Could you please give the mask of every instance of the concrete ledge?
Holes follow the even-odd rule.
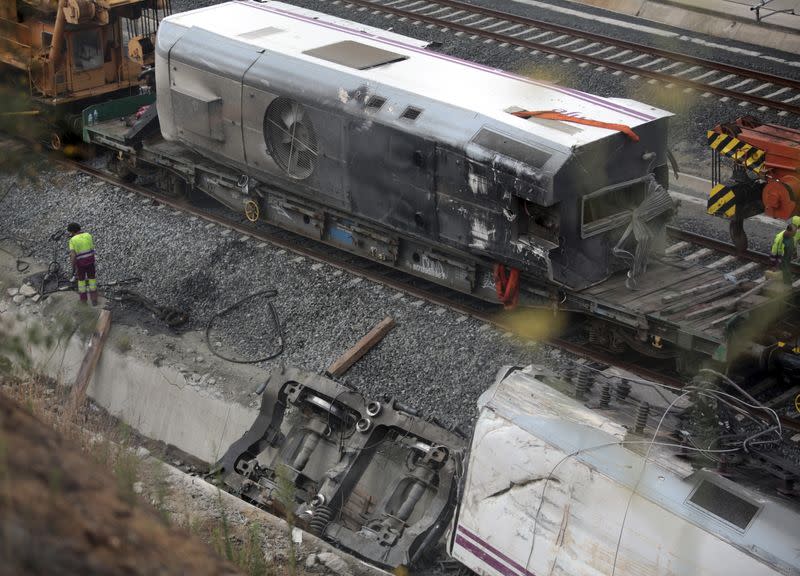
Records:
[[[98,404],[145,436],[170,444],[195,457],[209,463],[215,462],[233,442],[242,436],[256,418],[257,410],[192,388],[183,373],[170,366],[158,366],[134,355],[120,352],[109,344],[105,346],[87,393]],[[28,352],[37,370],[64,384],[70,385],[74,380],[86,351],[87,345],[78,335],[73,335],[69,340],[51,349],[30,345]],[[54,329],[54,322],[49,313],[73,303],[52,300],[66,300],[60,295],[53,295],[46,303],[26,310],[6,300],[2,303],[5,311],[0,317],[3,328],[11,334],[24,334],[35,325],[42,334]],[[127,327],[114,327],[112,317],[112,330],[123,330]]]
[[[755,20],[755,13],[746,5],[724,0],[573,0],[579,4],[589,5],[619,13],[637,17],[695,32],[792,53],[800,55],[800,15],[778,14],[771,15],[760,23]]]

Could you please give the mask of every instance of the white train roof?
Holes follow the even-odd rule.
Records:
[[[328,68],[340,68],[344,74],[360,76],[367,85],[381,85],[403,91],[410,90],[422,97],[472,111],[530,133],[555,145],[568,149],[604,138],[615,132],[608,129],[558,121],[541,119],[525,120],[512,116],[508,110],[555,111],[602,122],[627,125],[633,128],[657,119],[671,116],[669,112],[632,100],[601,97],[467,61],[427,49],[426,42],[283,3],[240,0],[169,16],[165,22],[187,28],[196,28],[259,47],[268,52],[278,52],[312,63],[323,63]]]

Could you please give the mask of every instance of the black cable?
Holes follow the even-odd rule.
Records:
[[[205,332],[206,342],[207,346],[212,353],[218,357],[229,362],[241,364],[254,364],[270,360],[276,357],[282,353],[284,349],[284,342],[281,324],[275,307],[272,301],[268,301],[268,305],[273,323],[277,331],[278,345],[278,349],[274,352],[261,358],[244,360],[227,357],[214,349],[210,341],[210,334],[215,320],[227,314],[243,305],[245,303],[259,296],[265,296],[269,298],[277,296],[277,290],[271,289],[265,289],[249,295],[217,313],[210,319],[206,326]]]

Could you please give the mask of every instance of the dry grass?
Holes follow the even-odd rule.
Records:
[[[0,376],[0,390],[22,406],[28,412],[53,430],[68,443],[79,448],[93,463],[112,473],[115,481],[117,497],[129,507],[153,510],[164,526],[178,526],[188,539],[197,536],[213,549],[219,558],[229,561],[243,573],[253,576],[273,576],[284,572],[264,557],[261,531],[258,525],[232,527],[221,501],[218,510],[210,517],[183,522],[168,511],[173,496],[166,469],[160,461],[153,459],[143,460],[136,451],[135,435],[130,428],[88,404],[77,409],[71,408],[70,396],[71,388],[29,372],[22,376],[17,363],[14,375]],[[7,464],[5,438],[0,434],[0,509],[8,507],[2,505],[3,499],[15,489],[13,476]],[[64,484],[70,482],[59,467],[53,466],[47,470],[47,493],[42,495],[45,499],[53,502],[64,495]]]

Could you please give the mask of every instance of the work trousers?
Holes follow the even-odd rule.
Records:
[[[79,260],[76,264],[76,273],[79,297],[81,301],[86,302],[88,296],[91,300],[93,304],[97,304],[97,290],[95,264],[92,258],[92,262],[81,263]]]

